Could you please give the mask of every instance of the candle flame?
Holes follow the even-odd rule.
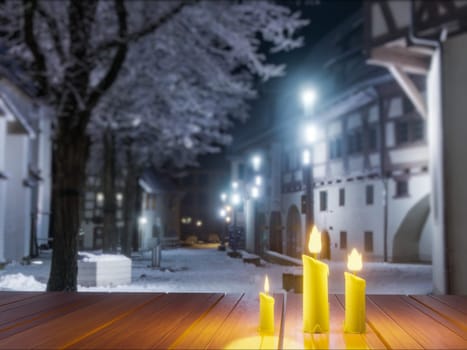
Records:
[[[316,227],[317,226],[313,226],[313,228],[309,238],[308,248],[311,254],[312,253],[318,253],[320,252],[322,248],[321,243],[321,234]]]
[[[353,248],[350,255],[348,255],[348,263],[347,265],[349,270],[352,271],[360,271],[362,268],[362,255],[354,248]]]
[[[264,289],[266,294],[270,293],[269,292],[270,287],[269,286],[269,280],[267,274],[265,278]]]

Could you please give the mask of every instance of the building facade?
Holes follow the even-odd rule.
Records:
[[[464,161],[465,137],[467,122],[465,117],[467,73],[465,62],[467,58],[467,2],[450,0],[436,1],[365,1],[365,45],[369,64],[381,66],[388,71],[420,114],[426,119],[428,126],[428,154],[430,177],[429,190],[434,232],[433,237],[433,292],[438,293],[467,294],[467,259],[464,251],[467,244],[467,236],[464,231],[467,221],[463,209],[467,203],[467,188],[464,183],[467,172],[467,167]],[[414,82],[414,75],[420,77],[426,85],[426,99]]]
[[[271,251],[298,259],[306,250],[308,237],[312,225],[316,225],[322,233],[323,247],[321,257],[334,260],[344,260],[353,247],[364,253],[365,260],[390,261],[431,261],[432,229],[429,206],[430,180],[428,173],[427,132],[425,121],[387,71],[366,65],[362,52],[363,42],[363,28],[362,13],[357,13],[325,37],[315,46],[295,76],[308,77],[319,92],[319,98],[312,110],[290,101],[298,100],[286,92],[283,97],[278,97],[273,107],[259,113],[255,118],[269,119],[269,123],[257,122],[252,129],[255,138],[245,137],[246,142],[238,141],[230,151],[236,156],[232,164],[232,179],[246,185],[252,181],[252,175],[240,169],[250,167],[251,154],[262,153],[264,161],[262,197],[252,204],[247,195],[242,206],[241,224],[245,225],[246,250],[262,253]],[[302,134],[311,123],[315,131],[314,139],[308,144]],[[415,81],[421,90],[425,89],[423,81]],[[254,224],[248,222],[248,217],[255,218]]]
[[[38,246],[49,243],[49,231],[51,196],[52,169],[51,164],[51,122],[50,111],[6,76],[2,75],[0,79],[0,262],[11,261],[21,261],[38,254]]]

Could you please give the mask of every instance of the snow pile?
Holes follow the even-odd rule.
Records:
[[[85,257],[81,261],[87,262],[108,261],[113,261],[130,260],[129,258],[123,255],[113,254],[100,254],[98,255],[86,252],[79,252],[78,255],[83,256]]]
[[[32,291],[46,291],[46,284],[39,282],[32,276],[27,276],[21,273],[17,273],[15,274],[0,276],[0,290],[9,290]]]

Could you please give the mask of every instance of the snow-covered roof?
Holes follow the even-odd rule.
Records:
[[[145,192],[150,193],[159,193],[176,192],[177,188],[170,178],[166,175],[158,173],[152,169],[146,169],[141,177],[140,176],[139,184]]]

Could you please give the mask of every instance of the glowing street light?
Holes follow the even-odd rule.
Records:
[[[315,90],[311,88],[306,88],[301,91],[301,100],[303,105],[305,109],[305,111],[312,107],[315,103],[317,99],[317,94]]]
[[[227,199],[227,194],[223,192],[224,193],[221,193],[220,197],[222,202],[225,202]]]
[[[145,225],[147,222],[147,218],[144,216],[140,216],[142,217],[139,217],[138,221],[140,225]]]
[[[257,171],[260,169],[262,160],[260,156],[258,155],[253,155],[251,159],[252,165],[254,170]]]
[[[302,164],[305,165],[309,165],[311,162],[311,156],[310,151],[306,149],[306,150],[303,151],[302,156]]]
[[[312,124],[308,124],[304,127],[303,132],[304,132],[303,137],[305,141],[305,143],[309,145],[313,143],[317,140],[317,131],[316,127]]]
[[[262,182],[262,180],[261,176],[256,176],[255,179],[255,185],[257,186],[261,186]]]
[[[231,196],[231,204],[235,206],[239,205],[241,201],[241,197],[239,193],[233,193]]]
[[[234,181],[233,181],[231,185],[233,186],[231,187],[235,190],[238,189],[238,182]]]
[[[259,198],[260,193],[259,192],[259,188],[255,186],[254,185],[251,189],[251,194],[252,198],[256,199]]]

